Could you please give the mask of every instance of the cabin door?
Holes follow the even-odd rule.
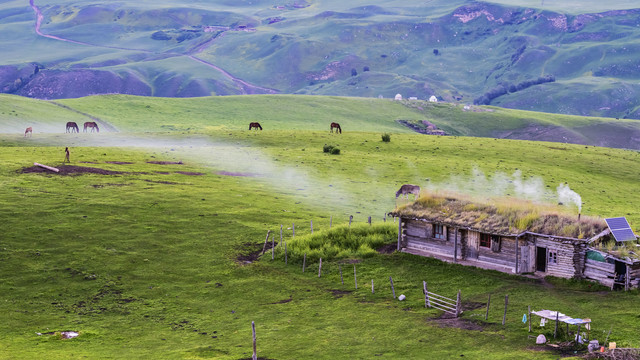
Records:
[[[547,258],[547,249],[543,247],[536,247],[536,271],[545,272],[546,272]]]
[[[527,272],[533,272],[533,270],[530,265],[531,264],[530,259],[530,246],[521,246],[520,249],[519,270],[520,273]]]
[[[470,238],[467,230],[462,230],[460,231],[461,237],[466,245],[465,259],[476,260],[477,260],[478,256],[478,248],[477,241],[474,241],[474,239]]]

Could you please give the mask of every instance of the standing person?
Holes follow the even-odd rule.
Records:
[[[66,147],[65,150],[65,159],[63,163],[65,162],[69,162],[70,164],[70,157],[69,159],[70,153],[68,147]]]

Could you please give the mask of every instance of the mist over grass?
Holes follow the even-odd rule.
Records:
[[[429,182],[427,188],[433,191],[442,190],[471,195],[477,197],[510,197],[523,199],[540,203],[547,203],[552,205],[559,204],[576,209],[581,213],[582,203],[580,195],[571,189],[568,183],[561,183],[552,189],[541,176],[534,174],[523,175],[523,172],[519,169],[510,174],[498,170],[492,174],[487,174],[475,165],[469,175],[454,174],[444,182],[438,183]]]

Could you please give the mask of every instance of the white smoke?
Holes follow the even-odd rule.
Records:
[[[471,176],[456,175],[452,176],[448,180],[441,184],[430,184],[431,190],[444,190],[476,196],[487,197],[512,197],[525,199],[536,202],[556,204],[561,203],[565,206],[569,206],[574,205],[581,211],[582,202],[581,197],[566,184],[560,184],[554,192],[544,181],[540,176],[532,175],[527,176],[522,174],[522,170],[517,170],[510,175],[503,172],[496,172],[489,176],[475,166],[471,171]]]
[[[581,213],[582,201],[581,196],[574,191],[570,189],[570,187],[566,184],[560,183],[557,188],[558,200],[561,203],[566,204],[568,203],[575,204],[578,209],[579,213]]]
[[[278,192],[293,196],[301,201],[306,200],[311,203],[332,209],[337,208],[349,208],[354,206],[354,199],[343,179],[320,177],[312,175],[317,170],[307,168],[302,165],[290,165],[278,161],[277,157],[264,153],[257,148],[244,143],[214,140],[204,136],[193,135],[181,138],[168,136],[164,137],[155,135],[147,137],[143,135],[112,134],[105,136],[98,134],[82,134],[78,136],[67,134],[54,135],[41,140],[34,137],[34,141],[39,141],[62,146],[79,147],[84,146],[123,147],[150,151],[165,159],[169,159],[200,164],[210,169],[215,174],[235,176],[265,183]],[[364,204],[357,204],[359,208]]]
[[[436,188],[474,195],[478,195],[490,197],[497,197],[508,196],[522,198],[534,201],[553,201],[557,196],[547,189],[542,178],[538,176],[523,176],[521,171],[517,170],[511,175],[501,172],[495,172],[492,176],[487,176],[483,171],[476,167],[471,170],[471,177],[456,175],[452,176],[448,181],[441,185],[435,185]]]

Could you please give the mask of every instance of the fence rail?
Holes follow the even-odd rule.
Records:
[[[425,291],[425,305],[428,307],[432,307],[442,311],[453,315],[457,317],[461,314],[461,305],[460,292],[459,292],[456,300],[429,291]]]

